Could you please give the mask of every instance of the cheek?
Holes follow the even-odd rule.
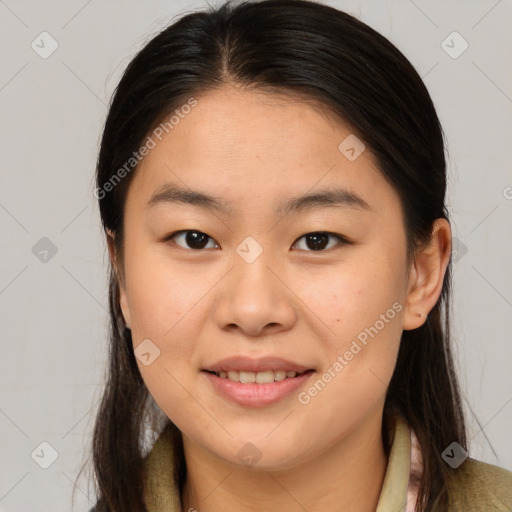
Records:
[[[171,338],[178,333],[180,339],[192,335],[199,324],[198,316],[201,311],[201,299],[213,285],[212,275],[198,275],[197,268],[189,271],[183,267],[172,263],[171,259],[165,257],[165,252],[158,254],[154,252],[139,250],[138,255],[135,251],[127,262],[127,273],[130,309],[134,322],[141,336],[163,340]]]
[[[201,299],[212,285],[206,278],[185,272],[158,258],[144,258],[140,250],[139,254],[133,253],[132,261],[127,261],[127,272],[130,309],[132,321],[132,340],[136,355],[139,344],[148,339],[157,347],[158,357],[149,365],[145,365],[137,358],[138,367],[149,391],[157,403],[167,413],[183,410],[183,403],[190,402],[190,396],[186,390],[191,391],[187,381],[194,356],[198,349],[196,341],[201,338],[201,331],[204,321],[206,301]],[[180,418],[173,417],[177,425],[180,426]]]
[[[340,348],[365,328],[371,326],[397,302],[402,304],[404,297],[404,289],[403,270],[399,258],[390,257],[386,259],[365,258],[363,256],[336,266],[326,272],[324,268],[314,269],[303,279],[294,279],[294,289],[305,306],[305,313],[313,311],[327,339]],[[396,307],[388,313],[386,320],[390,320],[386,325],[399,324]]]
[[[187,366],[182,362],[180,357],[173,354],[172,360],[169,356],[169,349],[164,349],[159,357],[149,366],[145,366],[137,361],[142,378],[151,396],[160,409],[182,432],[186,432],[196,439],[205,434],[201,430],[208,421],[209,417],[202,405],[202,401],[194,387],[190,385],[180,368]]]
[[[381,249],[379,259],[373,256],[354,258],[351,263],[341,266],[328,275],[315,275],[317,285],[309,284],[309,293],[306,282],[304,285],[305,303],[316,313],[326,327],[322,327],[324,348],[326,356],[323,371],[333,394],[325,393],[326,408],[329,400],[333,400],[341,407],[347,406],[354,407],[365,402],[369,403],[384,394],[394,369],[401,336],[404,293],[403,267],[405,260],[391,251],[387,253]],[[346,396],[341,402],[332,399],[337,393]],[[345,395],[350,389],[350,396]]]
[[[151,395],[162,411],[181,429],[190,430],[190,412],[193,408],[195,414],[200,414],[200,409],[194,409],[198,402],[190,397],[198,395],[190,378],[190,371],[194,355],[198,349],[196,341],[201,337],[201,330],[204,320],[206,302],[200,300],[211,286],[209,282],[179,270],[155,258],[151,258],[151,264],[145,264],[145,259],[141,258],[137,261],[133,258],[131,270],[130,295],[130,305],[133,321],[132,336],[135,352],[142,340],[150,339],[158,348],[158,356],[149,366],[136,359],[142,377]]]
[[[383,400],[395,367],[401,333],[401,318],[403,309],[398,288],[395,284],[394,273],[372,272],[366,265],[365,272],[350,272],[324,281],[323,319],[330,329],[323,329],[326,334],[322,341],[325,358],[316,380],[299,396],[299,400],[320,425],[335,425],[348,429],[352,422],[368,413]]]

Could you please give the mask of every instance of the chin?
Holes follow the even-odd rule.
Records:
[[[301,447],[301,443],[297,441],[289,445],[283,445],[282,439],[277,438],[272,441],[268,439],[260,442],[256,441],[250,441],[248,437],[244,437],[248,440],[242,443],[239,438],[236,442],[230,441],[228,446],[225,447],[226,450],[209,448],[215,454],[226,462],[241,467],[257,471],[278,471],[287,470],[304,462],[306,458],[303,450],[298,451],[297,448]]]

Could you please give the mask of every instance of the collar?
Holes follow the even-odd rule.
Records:
[[[394,436],[389,456],[388,463],[382,488],[377,507],[376,512],[386,512],[391,511],[402,512],[406,512],[407,503],[411,501],[413,488],[409,486],[409,481],[411,453],[411,433],[405,419],[400,415],[395,416]]]
[[[382,488],[377,507],[376,512],[408,512],[414,508],[416,490],[410,478],[411,464],[411,454],[413,461],[413,466],[417,467],[418,463],[419,449],[415,435],[401,415],[396,415],[393,438],[386,471]],[[145,460],[145,468],[146,474],[144,495],[148,512],[159,512],[163,510],[170,512],[182,512],[179,489],[174,479],[175,461],[172,437],[173,433],[166,430],[159,437]]]

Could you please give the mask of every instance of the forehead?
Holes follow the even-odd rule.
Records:
[[[355,159],[351,160],[339,149],[344,141],[355,136],[351,127],[318,103],[295,96],[288,97],[281,94],[272,94],[227,87],[194,97],[198,104],[179,117],[179,122],[167,128],[160,140],[150,133],[156,144],[144,158],[136,172],[128,193],[147,203],[157,191],[169,183],[182,188],[224,198],[225,202],[243,209],[247,205],[276,198],[295,197],[331,187],[340,187],[356,194],[369,204],[371,192],[380,190],[392,195],[392,191],[375,164],[373,155],[366,149]]]

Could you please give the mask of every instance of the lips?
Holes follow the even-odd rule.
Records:
[[[266,357],[255,359],[241,356],[237,356],[218,361],[201,369],[203,373],[215,391],[222,396],[244,407],[264,407],[276,403],[295,392],[308,381],[315,373],[315,369],[285,359],[274,357]]]
[[[238,382],[218,376],[215,373],[205,370],[201,372],[204,375],[214,391],[220,396],[243,407],[265,407],[279,402],[279,401],[291,396],[299,390],[302,386],[306,386],[308,381],[315,375],[314,371],[310,370],[294,377],[287,377],[282,380],[265,383],[247,382],[246,383]]]

